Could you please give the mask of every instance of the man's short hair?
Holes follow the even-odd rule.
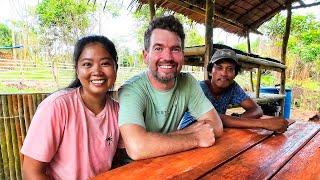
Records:
[[[210,74],[214,65],[214,64],[218,64],[225,61],[230,62],[234,64],[235,64],[235,75],[237,76],[241,69],[241,65],[239,64],[238,59],[235,52],[233,50],[229,49],[217,49],[214,53],[207,67],[207,70],[209,79],[211,79],[211,75]]]
[[[156,29],[161,29],[168,30],[168,31],[176,33],[180,38],[181,39],[181,43],[182,49],[184,49],[184,45],[185,35],[183,28],[183,26],[178,19],[173,16],[174,15],[170,15],[168,16],[158,17],[153,19],[150,23],[147,29],[144,34],[144,49],[147,50],[149,49],[150,45],[150,38],[153,30]]]

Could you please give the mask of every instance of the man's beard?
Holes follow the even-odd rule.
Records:
[[[156,72],[158,71],[152,71],[151,69],[151,73],[154,78],[161,83],[165,84],[166,83],[167,83],[176,78],[179,73],[177,72],[176,72],[169,76],[161,76],[160,73]]]

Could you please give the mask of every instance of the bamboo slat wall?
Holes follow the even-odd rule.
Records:
[[[20,153],[21,148],[32,118],[37,107],[40,103],[48,94],[18,94],[0,95],[0,155],[0,180],[9,179],[13,180],[18,179],[22,179],[21,172],[23,157]]]

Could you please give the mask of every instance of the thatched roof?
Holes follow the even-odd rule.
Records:
[[[240,36],[245,36],[247,31],[247,30],[258,33],[257,28],[282,10],[286,9],[289,3],[287,2],[299,2],[301,8],[303,6],[308,7],[302,0],[295,0],[291,1],[285,0],[215,0],[215,6],[214,27],[219,27],[230,33],[234,33]],[[162,7],[169,10],[182,14],[195,21],[199,23],[204,23],[205,19],[205,8],[206,0],[154,0],[154,4],[158,7]],[[148,4],[148,0],[132,0],[132,3],[144,4]]]

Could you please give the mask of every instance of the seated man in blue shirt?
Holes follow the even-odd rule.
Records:
[[[263,119],[259,119],[263,114],[261,109],[244,91],[234,80],[234,79],[240,70],[240,66],[235,52],[229,49],[217,49],[209,62],[207,69],[209,76],[209,80],[201,81],[200,85],[206,96],[214,106],[219,114],[224,126],[224,127],[245,128],[261,128],[281,133],[285,132],[288,126],[288,122],[284,118],[278,117],[274,117]],[[243,114],[237,114],[234,116],[225,115],[227,109],[229,104],[239,105],[246,110]],[[187,111],[184,116],[179,125],[179,129],[186,127],[196,121]]]

